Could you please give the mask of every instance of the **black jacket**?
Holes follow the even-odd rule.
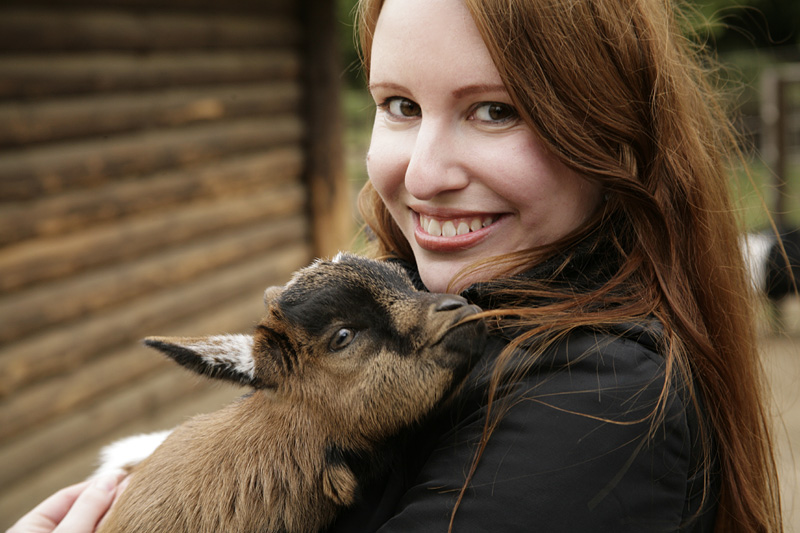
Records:
[[[712,470],[704,507],[699,514],[703,493],[699,422],[688,402],[685,387],[669,388],[664,418],[652,429],[650,415],[662,393],[665,378],[659,324],[652,322],[602,332],[580,329],[547,351],[524,376],[509,383],[502,392],[515,402],[492,435],[454,520],[454,532],[705,532],[713,529],[719,480]],[[390,475],[365,486],[361,502],[340,517],[330,531],[445,532],[486,421],[488,370],[508,340],[498,335],[490,338],[485,356],[456,402],[428,422],[402,445]],[[493,305],[488,287],[474,287],[465,295],[485,307]],[[582,277],[588,270],[578,265]]]

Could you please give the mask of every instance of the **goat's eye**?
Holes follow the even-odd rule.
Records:
[[[337,351],[342,349],[349,345],[354,340],[356,333],[354,330],[347,328],[340,328],[333,336],[329,344],[329,348],[333,351]]]

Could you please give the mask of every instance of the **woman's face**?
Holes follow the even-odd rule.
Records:
[[[482,259],[551,243],[577,227],[596,210],[600,195],[599,189],[552,157],[517,115],[495,67],[466,6],[459,0],[386,0],[376,27],[371,53],[369,89],[378,107],[367,162],[370,179],[412,248],[423,281],[430,291],[444,292],[452,278],[462,268]],[[465,283],[479,281],[466,277]]]

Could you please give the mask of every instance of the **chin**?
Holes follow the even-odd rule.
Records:
[[[431,267],[426,268],[418,265],[421,279],[427,289],[432,292],[442,293],[447,292],[447,287],[451,278],[442,275],[441,270],[437,271],[435,267],[431,268]]]
[[[474,281],[470,276],[458,280],[457,284],[448,290],[448,286],[451,282],[465,265],[458,265],[454,267],[449,265],[422,265],[418,264],[420,276],[425,286],[430,292],[443,293],[449,292],[456,294],[470,286]]]

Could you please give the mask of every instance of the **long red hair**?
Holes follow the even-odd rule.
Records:
[[[510,273],[591,234],[606,233],[621,257],[619,269],[605,286],[578,297],[570,293],[544,307],[494,311],[498,317],[511,314],[529,324],[528,338],[548,331],[551,340],[581,325],[601,326],[654,316],[665,325],[667,390],[679,380],[692,384],[703,399],[706,429],[713,434],[714,449],[707,442],[704,459],[709,465],[715,453],[723,480],[715,529],[726,532],[782,531],[779,493],[764,381],[758,353],[752,295],[738,241],[740,233],[729,189],[729,165],[738,155],[735,132],[704,67],[705,57],[683,33],[678,13],[667,0],[465,0],[519,115],[562,163],[602,186],[608,198],[595,217],[556,244],[504,258]],[[367,182],[360,196],[359,209],[374,235],[377,254],[393,254],[413,262],[411,250],[374,189]],[[358,26],[363,63],[368,77],[371,41],[383,0],[360,0]],[[494,385],[511,362],[510,348],[498,361]],[[514,294],[540,294],[543,288],[516,286]],[[613,297],[615,306],[591,305]],[[489,420],[483,446],[497,421]]]

